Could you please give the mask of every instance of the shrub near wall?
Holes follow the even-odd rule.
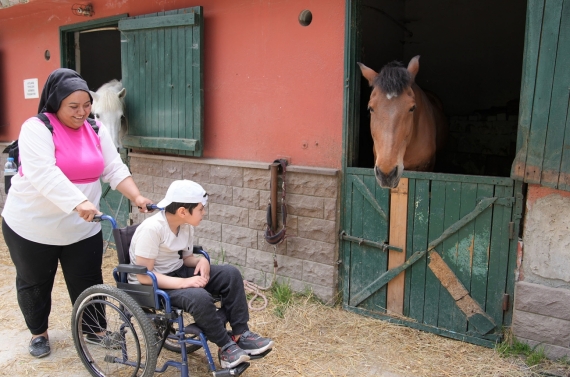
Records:
[[[289,283],[295,291],[312,290],[316,296],[326,302],[331,302],[337,291],[337,280],[339,204],[340,181],[338,171],[334,169],[289,166],[286,173],[287,239],[275,248],[264,241],[267,207],[270,197],[270,178],[269,163],[263,163],[208,159],[196,159],[136,154],[130,154],[130,167],[134,178],[142,193],[156,202],[162,199],[171,182],[178,179],[189,179],[200,183],[209,194],[209,202],[204,220],[196,230],[197,243],[201,245],[211,254],[213,263],[231,263],[241,270],[244,278],[262,286],[269,285],[273,276],[273,263],[274,253],[278,264],[277,280]],[[130,213],[134,223],[140,222],[147,216],[134,209]],[[281,204],[281,190],[278,197]],[[281,226],[281,213],[278,219]]]

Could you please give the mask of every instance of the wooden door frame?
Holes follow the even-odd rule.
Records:
[[[126,13],[110,17],[62,26],[59,28],[60,40],[60,64],[62,68],[66,68],[75,69],[75,46],[74,33],[77,32],[105,27],[117,26],[119,21],[119,20],[129,17]]]

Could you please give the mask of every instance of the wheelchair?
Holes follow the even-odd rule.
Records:
[[[118,229],[115,219],[106,215],[96,216],[95,221],[109,220],[111,224],[119,261],[119,265],[112,271],[117,287],[103,284],[90,287],[79,296],[73,307],[71,323],[73,342],[82,362],[91,375],[101,377],[121,376],[146,377],[165,372],[168,367],[174,367],[180,370],[181,377],[188,377],[188,354],[203,348],[213,377],[232,376],[239,376],[251,365],[248,361],[233,368],[217,369],[207,343],[207,338],[196,324],[185,324],[185,313],[180,309],[171,306],[169,295],[158,287],[156,276],[144,267],[130,264],[129,251],[130,241],[138,224]],[[157,359],[163,348],[179,353],[181,357],[181,361],[169,360],[157,368]],[[129,284],[126,277],[130,273],[148,275],[152,280],[152,286],[148,285]],[[202,255],[210,261],[209,255],[199,246],[194,246],[194,253]],[[254,358],[264,357],[270,350]],[[148,209],[160,209],[153,205]],[[96,334],[107,334],[100,337]]]

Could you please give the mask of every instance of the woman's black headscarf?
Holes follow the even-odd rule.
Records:
[[[55,113],[59,110],[62,100],[77,90],[82,90],[88,93],[92,104],[93,100],[90,93],[88,86],[84,79],[76,72],[70,69],[60,68],[52,72],[49,76],[43,88],[38,108],[38,113],[46,112],[51,113]]]

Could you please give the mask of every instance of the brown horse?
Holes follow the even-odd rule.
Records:
[[[419,56],[415,56],[409,63],[407,69],[399,62],[389,63],[378,73],[358,62],[363,75],[373,89],[368,104],[371,119],[370,123],[372,136],[374,144],[375,174],[378,184],[384,188],[395,188],[398,184],[404,169],[418,171],[432,171],[435,163],[436,152],[444,145],[447,134],[447,124],[441,102],[433,94],[425,92],[415,83],[415,77],[419,70]]]

